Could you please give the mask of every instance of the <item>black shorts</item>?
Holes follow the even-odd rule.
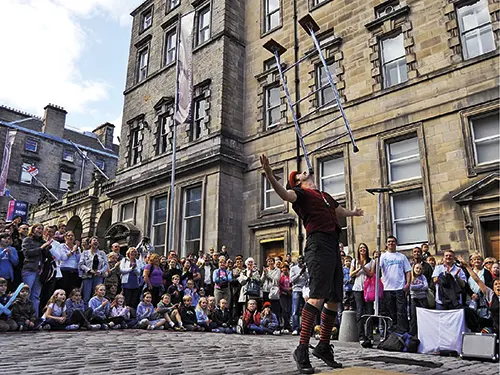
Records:
[[[339,249],[338,236],[335,234],[329,234],[321,232],[316,232],[308,235],[305,250],[305,260],[309,276],[309,286],[310,290],[309,297],[316,299],[324,299],[329,302],[341,302],[343,298],[343,276],[342,263]]]

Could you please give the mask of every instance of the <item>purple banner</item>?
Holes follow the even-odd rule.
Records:
[[[15,130],[8,130],[6,137],[3,155],[2,167],[0,175],[0,196],[4,196],[5,194],[7,180],[8,174],[12,148],[15,138],[17,131]]]
[[[180,23],[179,40],[178,47],[177,88],[178,92],[176,93],[178,97],[177,106],[177,110],[175,114],[175,119],[179,125],[188,122],[190,118],[191,112],[192,97],[193,93],[192,86],[192,47],[193,27],[195,12],[192,12],[182,16]]]

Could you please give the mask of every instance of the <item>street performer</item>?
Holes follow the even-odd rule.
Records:
[[[342,300],[343,294],[343,275],[341,257],[339,250],[339,234],[341,230],[337,217],[362,216],[364,211],[356,208],[352,211],[344,208],[327,193],[318,190],[312,175],[306,171],[300,173],[294,170],[290,173],[286,189],[277,181],[272,172],[268,158],[264,155],[260,155],[260,162],[266,176],[276,193],[285,201],[292,203],[292,207],[304,223],[307,237],[305,251],[305,261],[310,276],[309,285],[310,291],[309,298],[302,311],[302,319],[300,337],[300,342],[293,355],[300,373],[307,374],[314,374],[314,369],[310,363],[308,350],[311,335],[317,316],[321,311],[320,341],[312,352],[314,356],[322,360],[329,366],[333,368],[341,368],[342,364],[334,360],[333,347],[330,343],[331,332],[336,320],[338,305]]]

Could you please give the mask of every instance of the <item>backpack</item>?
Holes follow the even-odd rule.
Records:
[[[260,297],[260,294],[261,288],[259,280],[258,280],[251,278],[250,278],[247,283],[246,295],[248,296],[255,297]]]
[[[41,265],[40,272],[40,282],[43,284],[47,283],[55,279],[57,270],[56,260],[55,259],[50,252],[49,252],[48,256],[44,257],[44,259]]]
[[[386,339],[379,344],[377,348],[382,350],[398,352],[405,352],[416,353],[420,344],[420,340],[414,336],[413,336],[408,333],[400,334],[393,331]]]

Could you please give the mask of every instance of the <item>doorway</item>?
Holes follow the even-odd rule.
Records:
[[[265,265],[265,261],[268,257],[272,257],[274,258],[280,255],[283,259],[285,255],[284,250],[284,241],[285,240],[281,239],[279,240],[275,240],[267,241],[265,240],[261,242],[261,246],[263,255],[263,266]]]
[[[493,257],[500,260],[500,227],[499,229],[500,222],[496,217],[492,217],[481,220],[481,225],[483,234],[484,252],[485,257]]]

